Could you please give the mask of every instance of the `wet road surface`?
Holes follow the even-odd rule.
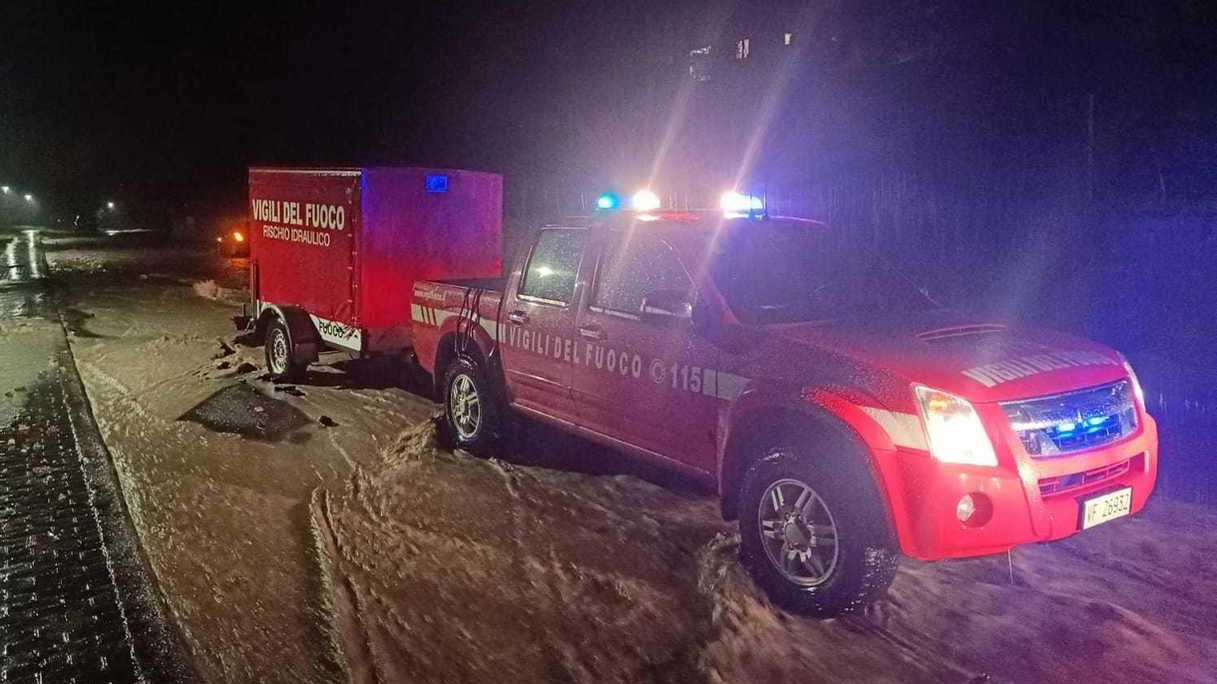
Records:
[[[5,268],[0,273],[0,682],[134,682],[160,678],[161,669],[142,666],[140,653],[144,648],[133,636],[133,628],[146,632],[147,611],[135,595],[149,593],[130,581],[134,544],[120,535],[121,498],[101,484],[109,470],[103,447],[87,433],[91,420],[62,326],[45,285],[46,267],[36,231],[1,234]]]

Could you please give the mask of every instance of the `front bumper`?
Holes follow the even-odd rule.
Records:
[[[1154,488],[1157,474],[1158,442],[1156,422],[1141,409],[1138,431],[1120,442],[1082,453],[1046,458],[1030,458],[1011,429],[989,430],[999,461],[997,468],[943,464],[922,451],[899,449],[879,457],[898,541],[905,555],[924,560],[965,557],[999,553],[1021,544],[1062,539],[1080,531],[1081,503],[1086,498],[1124,487],[1132,487],[1132,514],[1142,511]],[[981,515],[965,524],[956,517],[956,505],[968,493],[981,502]],[[1007,425],[999,406],[976,406],[986,426]]]

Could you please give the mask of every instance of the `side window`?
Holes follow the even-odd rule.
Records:
[[[548,229],[540,231],[523,275],[518,295],[566,304],[572,300],[578,268],[585,240],[585,230]]]
[[[606,248],[599,268],[592,305],[606,310],[636,315],[640,313],[643,299],[647,294],[662,291],[692,294],[692,284],[673,250],[661,240],[644,236],[636,236],[614,239]]]

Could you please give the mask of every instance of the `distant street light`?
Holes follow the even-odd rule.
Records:
[[[24,196],[25,201],[29,202],[33,202],[34,198],[32,194],[27,193]]]
[[[11,190],[10,186],[4,185],[6,186],[0,186],[0,191],[4,194],[9,194]]]
[[[108,201],[106,204],[108,210],[114,210],[116,205],[114,201]]]

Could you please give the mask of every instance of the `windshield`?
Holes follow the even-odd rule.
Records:
[[[763,223],[750,222],[724,233],[716,245],[711,272],[712,278],[738,319],[745,324],[787,323],[835,319],[866,313],[921,311],[942,308],[921,291],[918,284],[869,250],[860,249],[820,225],[777,220]]]

